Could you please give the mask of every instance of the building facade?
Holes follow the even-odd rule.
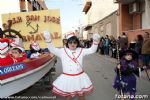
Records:
[[[117,21],[118,16],[117,15],[117,11],[115,11],[113,12],[104,18],[97,22],[93,24],[92,23],[91,33],[100,33],[101,35],[101,36],[105,37],[106,35],[115,37],[116,39],[118,37],[118,33],[117,35],[118,31],[118,25],[117,27],[118,23],[117,25],[118,19]]]
[[[114,2],[119,4],[119,12],[118,10],[119,18],[119,29],[120,35],[123,31],[124,32],[128,35],[128,38],[130,42],[136,39],[136,36],[139,34],[143,34],[145,31],[150,32],[150,22],[149,18],[150,14],[150,0],[114,0]]]
[[[83,12],[85,12],[85,18],[86,20],[84,24],[86,25],[84,25],[85,27],[85,31],[86,31],[88,35],[88,39],[91,38],[93,32],[94,33],[99,33],[103,36],[107,34],[108,35],[113,35],[114,33],[117,34],[117,16],[116,18],[117,14],[116,12],[118,9],[118,4],[116,4],[112,1],[114,0],[85,0],[84,9],[83,7]],[[114,27],[115,25],[115,29]],[[114,29],[116,30],[113,30]]]

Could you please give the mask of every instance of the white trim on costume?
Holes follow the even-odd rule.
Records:
[[[53,94],[55,94],[61,96],[72,96],[73,97],[77,95],[82,96],[86,94],[88,94],[93,91],[93,88],[94,90],[92,83],[90,86],[86,88],[82,88],[80,91],[68,92],[63,91],[59,89],[55,86],[53,84],[53,91],[52,89]]]

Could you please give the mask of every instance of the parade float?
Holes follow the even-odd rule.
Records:
[[[61,31],[59,10],[57,9],[55,10],[44,10],[40,11],[26,12],[3,14],[2,15],[3,34],[4,36],[2,37],[14,38],[17,36],[22,39],[23,43],[23,47],[28,51],[30,50],[29,46],[32,41],[37,41],[42,49],[46,48],[46,44],[45,44],[42,32],[46,30],[50,32],[52,36],[54,44],[57,47],[62,47]],[[22,62],[7,66],[0,66],[0,98],[4,98],[15,94],[26,89],[31,86],[37,82],[44,76],[49,72],[56,62],[56,57],[48,53],[46,53],[35,59],[28,58],[28,59]]]
[[[1,66],[0,69],[0,76],[1,74],[0,81],[0,98],[4,98],[10,96],[23,90],[31,86],[37,82],[47,73],[48,73],[53,66],[55,62],[56,58],[54,55],[53,57],[48,54],[45,54],[38,58],[34,59],[27,59],[27,60],[20,63],[18,63],[8,66]]]

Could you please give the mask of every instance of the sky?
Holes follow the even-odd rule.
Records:
[[[1,14],[9,13],[12,12],[10,13],[16,12],[20,12],[20,8],[19,7],[21,6],[18,6],[19,2],[19,0],[13,0],[13,2],[9,3],[7,3],[11,0],[1,0],[0,3],[0,26],[2,29],[2,25]],[[10,8],[11,6],[11,10]],[[7,6],[6,7],[6,5],[7,5]]]
[[[62,33],[64,33],[70,31],[75,31],[73,30],[77,29],[77,27],[83,23],[84,13],[83,11],[82,13],[83,9],[83,0],[45,0],[46,6],[47,4],[48,9],[60,9],[60,15],[61,21]]]

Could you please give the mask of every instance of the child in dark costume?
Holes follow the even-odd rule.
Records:
[[[130,93],[130,97],[134,97],[130,99],[133,100],[134,100],[134,98],[136,91],[136,77],[135,75],[139,76],[139,68],[137,67],[137,63],[135,59],[136,57],[136,53],[134,51],[130,50],[126,50],[123,55],[125,55],[121,58],[120,63],[116,68],[115,71],[117,75],[116,74],[115,80],[113,86],[113,87],[119,91],[122,90],[123,93]],[[120,81],[119,69],[121,73],[121,79]]]

